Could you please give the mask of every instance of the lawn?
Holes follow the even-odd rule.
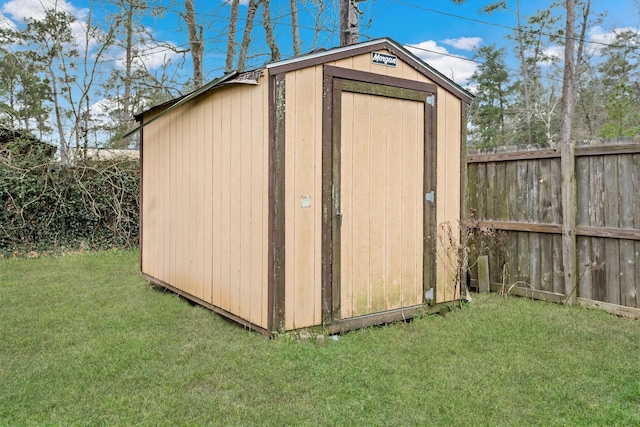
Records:
[[[343,425],[640,425],[640,322],[615,317],[602,312],[512,297],[503,299],[495,295],[475,296],[471,303],[444,316],[427,316],[411,322],[353,331],[336,339],[297,341],[284,336],[272,341],[145,282],[138,273],[138,253],[117,251],[32,259],[0,259],[0,425]]]

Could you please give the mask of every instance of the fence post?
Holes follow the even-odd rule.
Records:
[[[561,165],[562,187],[562,213],[563,217],[562,232],[563,259],[565,304],[574,304],[576,300],[577,284],[577,266],[576,233],[577,195],[576,175],[575,166],[576,162],[575,153],[575,145],[571,143],[561,145]]]

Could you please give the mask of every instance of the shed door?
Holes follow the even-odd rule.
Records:
[[[424,291],[431,286],[433,228],[431,222],[432,204],[425,201],[425,189],[431,186],[432,156],[425,148],[430,132],[430,109],[426,101],[429,94],[425,92],[335,78],[333,82],[332,143],[332,266],[333,273],[328,291],[332,296],[326,311],[325,323],[419,305],[423,303]]]

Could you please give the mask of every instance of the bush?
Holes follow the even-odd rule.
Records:
[[[26,142],[17,140],[12,147],[6,145],[0,152],[0,199],[3,207],[0,211],[0,254],[4,255],[65,250],[123,248],[138,245],[139,191],[139,162],[133,159],[122,158],[105,161],[84,161],[71,165],[60,165],[44,153],[37,151],[29,152],[24,155],[16,155],[15,146]]]

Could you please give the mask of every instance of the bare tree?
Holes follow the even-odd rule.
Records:
[[[250,0],[248,6],[247,17],[244,30],[243,37],[240,47],[239,58],[238,60],[237,71],[244,71],[246,64],[247,55],[249,46],[251,39],[251,32],[253,28],[254,19],[259,5],[259,0]]]
[[[183,17],[186,23],[187,27],[193,66],[193,77],[195,89],[201,87],[203,83],[203,78],[202,65],[204,46],[204,28],[196,24],[193,0],[184,0],[185,8],[185,13]]]
[[[562,94],[560,138],[562,144],[570,143],[571,135],[573,108],[574,107],[573,98],[575,74],[575,65],[574,60],[575,54],[574,50],[575,46],[575,0],[566,0],[566,18],[564,68]]]
[[[225,73],[230,73],[233,69],[233,64],[235,56],[235,48],[236,44],[235,40],[237,28],[239,9],[239,0],[231,0],[231,11],[228,30],[227,47],[225,66]]]
[[[292,38],[293,50],[294,56],[299,56],[301,48],[301,43],[299,33],[299,18],[298,13],[297,0],[290,0],[290,5],[292,21]]]
[[[280,52],[273,33],[273,27],[271,22],[270,11],[270,0],[261,0],[263,8],[263,23],[265,31],[266,40],[271,52],[271,60],[272,62],[276,61],[280,59]]]

